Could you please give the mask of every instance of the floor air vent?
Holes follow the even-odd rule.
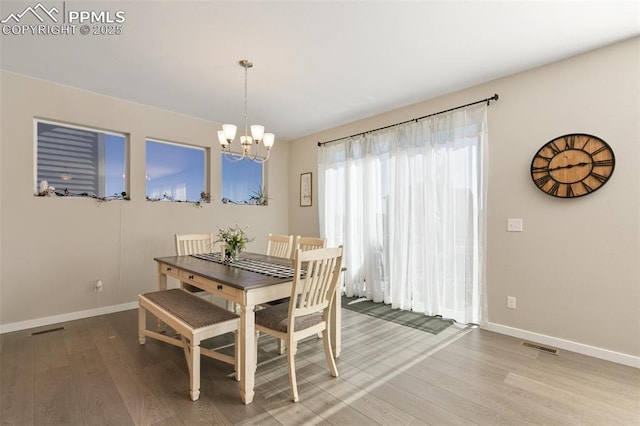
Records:
[[[54,328],[40,331],[34,332],[33,331],[30,335],[32,336],[44,334],[61,330],[64,330],[64,327],[61,326],[61,327]]]
[[[556,349],[547,347],[532,343],[526,342],[522,342],[522,345],[525,346],[537,349],[541,351],[549,353],[554,355],[558,355],[558,350]]]

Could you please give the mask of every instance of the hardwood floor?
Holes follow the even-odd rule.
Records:
[[[543,424],[640,425],[640,370],[564,351],[557,356],[521,345],[521,340],[481,330],[452,326],[437,336],[343,309],[343,352],[337,362],[340,378],[330,378],[319,339],[311,338],[301,343],[296,357],[300,403],[290,402],[285,356],[278,356],[276,340],[267,336],[260,338],[255,401],[247,407],[240,402],[239,383],[232,379],[232,366],[203,357],[201,395],[197,403],[189,399],[187,366],[181,349],[151,339],[143,346],[138,344],[136,310],[63,323],[65,329],[31,336],[34,329],[0,335],[0,421],[2,425],[233,425],[237,424],[284,425],[320,424],[329,425],[404,425]],[[213,347],[232,343],[229,335],[207,341],[206,346]]]

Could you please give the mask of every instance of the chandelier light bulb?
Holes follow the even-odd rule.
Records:
[[[229,144],[235,139],[237,128],[238,127],[232,124],[224,124],[223,126],[223,130],[225,137],[227,140]]]
[[[270,150],[274,144],[275,136],[273,133],[265,133],[263,136],[262,142],[267,150]]]
[[[264,126],[260,125],[252,125],[251,128],[251,133],[253,138],[256,142],[260,142],[263,138],[264,132]]]
[[[217,133],[218,137],[218,140],[220,144],[223,148],[226,148],[229,143],[223,130],[219,130]]]

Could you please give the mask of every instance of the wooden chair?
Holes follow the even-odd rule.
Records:
[[[294,255],[296,250],[300,249],[304,251],[312,250],[320,248],[326,248],[326,239],[315,237],[303,237],[298,235],[295,240],[294,249],[291,254]]]
[[[294,250],[292,250],[292,255],[293,257],[298,249],[305,251],[317,249],[326,247],[326,239],[315,237],[303,237],[298,235],[295,239]],[[286,350],[286,343],[281,339],[278,343],[278,350],[280,354],[284,354]],[[320,331],[318,334],[318,338],[322,338],[322,334]]]
[[[240,321],[239,316],[227,310],[210,303],[182,289],[171,289],[141,294],[138,298],[139,303],[138,316],[139,344],[144,345],[147,336],[183,348],[188,367],[190,382],[190,397],[194,402],[199,398],[200,390],[200,356],[204,355],[234,365],[236,372],[236,379],[239,380],[239,354],[238,345],[240,340],[237,332]],[[235,356],[231,356],[200,347],[201,341],[230,332],[236,332],[235,343]],[[179,334],[180,338],[170,336],[147,329],[146,322],[146,311],[151,312],[159,320],[167,324]]]
[[[272,256],[290,259],[293,246],[293,235],[275,235],[270,233],[268,236],[267,255]]]
[[[175,242],[176,256],[186,255],[208,253],[212,253],[215,242],[213,234],[175,234]]]
[[[295,257],[295,271],[290,298],[288,302],[258,310],[255,314],[256,330],[283,340],[287,342],[288,349],[288,366],[292,400],[295,402],[299,401],[297,388],[295,368],[295,356],[298,341],[318,333],[322,331],[325,356],[332,377],[339,377],[333,354],[331,344],[329,323],[331,306],[334,300],[341,270],[342,258],[342,246],[335,248],[326,248],[308,251],[297,250]],[[256,335],[256,349],[258,343]]]
[[[213,248],[215,243],[213,233],[207,234],[175,234],[175,251],[177,256],[186,255],[209,253],[213,252]],[[188,291],[202,295],[206,292],[196,287],[186,283],[180,282],[181,287]]]

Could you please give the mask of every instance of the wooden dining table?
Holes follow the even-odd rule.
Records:
[[[184,283],[197,287],[215,296],[220,297],[237,304],[240,310],[240,352],[239,371],[242,401],[247,405],[253,401],[256,365],[255,312],[256,306],[291,296],[292,272],[287,276],[287,271],[292,271],[294,266],[293,260],[269,256],[263,254],[242,252],[236,265],[222,262],[218,254],[173,256],[154,258],[158,268],[158,290],[167,290],[167,277],[173,277]],[[334,356],[339,358],[341,347],[341,302],[340,289],[337,289],[332,305],[330,318],[328,324]]]

